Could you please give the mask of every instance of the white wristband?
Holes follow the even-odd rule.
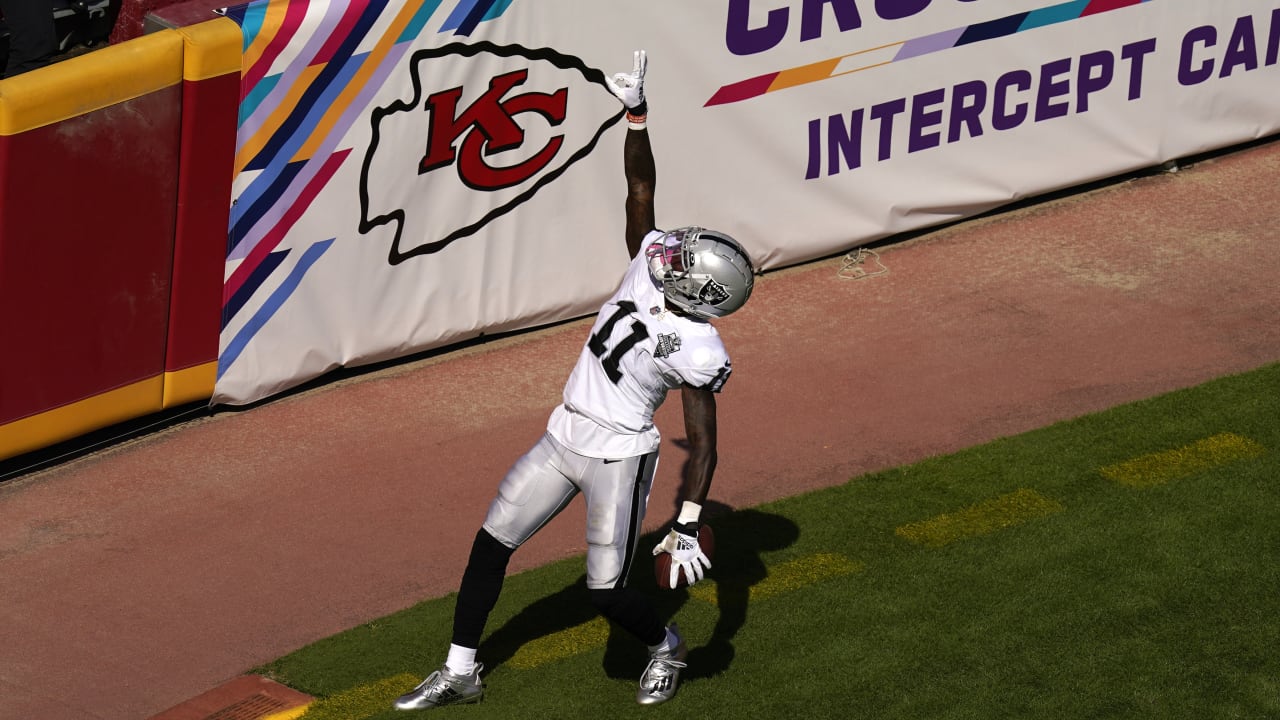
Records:
[[[677,519],[677,523],[682,524],[695,523],[699,521],[701,506],[696,503],[685,501],[682,505],[680,512]]]

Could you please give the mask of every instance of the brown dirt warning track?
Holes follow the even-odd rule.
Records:
[[[179,705],[301,645],[455,589],[474,531],[503,472],[540,434],[586,333],[584,320],[349,378],[243,411],[221,412],[0,484],[0,720],[142,720]],[[1199,161],[1177,173],[1146,176],[948,227],[878,249],[889,274],[858,280],[838,278],[839,258],[765,275],[748,309],[720,324],[736,370],[720,402],[720,464],[712,497],[736,509],[842,482],[854,475],[907,463],[1280,360],[1280,259],[1275,218],[1280,217],[1280,143],[1267,141]],[[647,530],[666,521],[674,507],[681,463],[679,401],[660,411],[664,453]],[[576,504],[514,557],[514,571],[583,552],[581,504]]]

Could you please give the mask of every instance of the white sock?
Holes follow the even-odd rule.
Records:
[[[669,653],[679,644],[679,639],[668,626],[665,631],[666,635],[662,643],[658,645],[649,647],[650,654]]]
[[[465,676],[471,675],[474,671],[477,650],[460,646],[455,644],[451,644],[445,665],[449,670],[456,675]]]

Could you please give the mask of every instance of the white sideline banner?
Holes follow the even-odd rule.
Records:
[[[657,217],[660,228],[696,224],[729,232],[768,270],[828,256],[892,235],[964,218],[1025,198],[1280,132],[1280,0],[653,0],[637,6],[605,0],[367,0],[300,3],[272,0],[227,9],[245,34],[240,113],[215,403],[245,405],[329,372],[583,315],[610,293],[625,267],[621,107],[604,85],[604,74],[631,70],[633,49],[648,50],[649,129],[658,166]]]

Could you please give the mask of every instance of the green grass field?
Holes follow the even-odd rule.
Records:
[[[894,470],[858,477],[836,487],[712,518],[719,549],[711,581],[687,591],[658,591],[642,565],[632,579],[678,619],[690,645],[689,668],[677,698],[655,709],[634,705],[635,683],[646,662],[642,647],[595,619],[585,596],[580,558],[510,577],[479,655],[488,668],[484,703],[435,711],[459,718],[677,717],[682,718],[1188,718],[1280,718],[1280,368],[1279,364]],[[453,596],[432,600],[315,644],[256,670],[318,698],[303,718],[411,718],[390,709],[390,702],[440,664],[449,641]]]

